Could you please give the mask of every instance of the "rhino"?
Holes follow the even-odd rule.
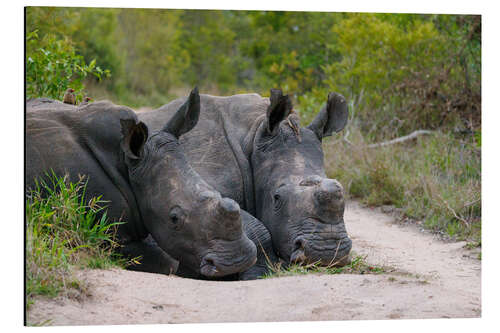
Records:
[[[222,280],[250,280],[259,278],[269,272],[269,264],[280,261],[279,260],[273,249],[270,234],[266,227],[258,220],[250,214],[243,210],[240,211],[244,234],[255,244],[257,251],[257,258],[256,263],[247,270],[234,274],[226,275]],[[162,262],[168,262],[171,269],[177,276],[200,279],[219,279],[216,277],[207,277],[193,270],[174,259],[164,252],[161,249],[153,238],[150,235],[140,243],[131,243],[121,251],[129,257],[133,257],[139,253],[144,257],[144,252],[148,253],[149,261],[146,266],[143,262],[140,266],[133,266],[132,269],[150,272],[164,272],[167,270],[159,268],[166,265]],[[49,102],[52,109],[65,110],[72,112],[80,111],[82,106],[71,105],[47,98],[38,98],[28,101],[30,107],[35,108],[45,107]]]
[[[123,253],[134,256],[142,255],[142,264],[136,269],[168,274],[177,269],[175,260],[196,273],[208,277],[217,277],[239,273],[252,267],[256,260],[256,248],[243,231],[239,205],[232,199],[224,198],[200,177],[190,165],[179,142],[179,138],[189,133],[196,124],[200,113],[200,98],[196,88],[172,115],[170,119],[154,130],[139,120],[130,108],[105,101],[92,103],[82,107],[66,106],[59,102],[46,99],[28,100],[26,112],[26,165],[25,180],[27,193],[35,184],[35,179],[43,178],[46,171],[51,170],[58,176],[69,174],[71,181],[78,180],[77,175],[84,174],[88,177],[86,198],[101,195],[110,202],[107,208],[107,215],[111,221],[121,220],[126,222],[119,225],[117,234]]]
[[[337,180],[326,178],[321,140],[345,128],[348,116],[348,108],[344,96],[334,92],[329,93],[326,103],[308,126],[301,127],[299,118],[293,108],[290,98],[279,89],[271,89],[270,98],[264,98],[257,94],[242,94],[225,97],[200,94],[201,106],[200,119],[195,129],[180,139],[180,143],[194,169],[223,196],[234,199],[242,208],[264,224],[271,234],[273,251],[287,263],[320,263],[324,265],[342,265],[347,263],[352,244],[347,234],[343,218],[345,206],[343,188]],[[138,118],[152,128],[170,119],[177,108],[185,102],[186,98],[179,98],[155,110],[138,113]]]

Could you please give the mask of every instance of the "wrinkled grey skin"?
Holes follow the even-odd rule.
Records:
[[[274,251],[270,234],[267,228],[261,222],[244,210],[240,210],[244,232],[247,236],[255,245],[257,249],[257,261],[252,267],[245,271],[235,274],[226,276],[222,278],[217,279],[229,281],[234,280],[252,280],[257,279],[269,272],[269,264],[278,262],[279,260]],[[181,264],[178,268],[176,275],[184,277],[199,279],[214,279],[204,277]]]
[[[347,121],[348,110],[345,98],[336,93],[330,93],[326,104],[307,127],[300,127],[298,116],[292,112],[291,100],[279,90],[272,89],[270,99],[254,94],[237,95],[226,97],[201,95],[201,108],[200,119],[196,128],[180,140],[188,159],[197,172],[223,196],[233,198],[243,208],[265,224],[271,234],[273,247],[277,254],[286,261],[307,263],[320,261],[324,265],[346,263],[352,244],[346,232],[343,218],[344,208],[343,189],[338,181],[326,178],[321,143],[322,139],[343,129]],[[176,108],[184,102],[184,97],[155,110],[138,114],[139,118],[150,126],[169,119]]]
[[[79,174],[88,175],[87,197],[102,195],[110,203],[106,212],[111,221],[122,220],[127,222],[118,226],[118,236],[124,247],[123,252],[131,256],[143,255],[143,264],[136,269],[165,273],[169,273],[178,269],[165,252],[190,269],[204,276],[215,277],[238,273],[251,267],[256,262],[256,248],[243,232],[239,206],[235,201],[222,197],[191,168],[177,139],[195,126],[199,116],[199,94],[195,89],[187,101],[176,110],[173,117],[149,135],[150,128],[138,120],[132,109],[107,102],[96,102],[83,107],[70,109],[60,106],[58,102],[51,103],[46,100],[31,100],[27,103],[26,126],[26,188],[33,188],[35,177],[43,177],[46,171],[52,169],[58,175],[69,174],[74,182]],[[149,234],[160,248],[153,246],[151,238],[145,239]]]

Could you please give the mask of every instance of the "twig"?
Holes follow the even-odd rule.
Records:
[[[428,130],[417,130],[406,136],[401,137],[391,140],[378,143],[371,144],[366,147],[371,148],[376,148],[394,144],[404,142],[415,138],[421,135],[428,134],[432,134],[435,132]]]
[[[468,207],[472,205],[476,204],[476,203],[481,201],[481,198],[477,199],[471,202],[469,202],[464,205],[464,208]]]
[[[350,133],[350,132],[348,127],[346,127],[345,133],[343,137],[343,141],[344,141],[350,145],[353,146],[355,145],[349,140],[348,141],[348,137]]]
[[[462,222],[469,228],[470,226],[469,222],[463,218],[458,215],[453,208],[452,209],[446,200],[444,200],[438,193],[438,196],[441,200],[445,204],[447,209],[451,212],[456,219]]]

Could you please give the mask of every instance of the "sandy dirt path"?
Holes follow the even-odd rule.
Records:
[[[396,223],[394,218],[375,209],[366,208],[355,202],[348,202],[345,215],[346,226],[353,241],[353,251],[357,254],[366,255],[366,261],[372,264],[390,266],[394,271],[377,275],[370,274],[306,275],[250,281],[224,282],[200,281],[176,277],[120,270],[93,270],[78,273],[88,282],[89,297],[80,301],[63,298],[53,300],[37,299],[28,313],[28,324],[45,323],[51,325],[78,325],[162,323],[245,322],[270,321],[383,319],[416,318],[468,318],[481,316],[481,263],[474,252],[463,248],[464,242],[444,242],[434,235],[421,232],[417,225],[403,225]]]

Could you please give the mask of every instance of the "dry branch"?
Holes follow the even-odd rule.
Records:
[[[451,207],[447,201],[445,200],[438,194],[439,199],[443,202],[448,210],[452,213],[455,218],[463,223],[464,223],[467,228],[470,228],[470,225],[468,221],[462,217],[457,214],[455,210]]]
[[[391,140],[378,143],[371,144],[366,147],[371,148],[376,148],[394,144],[404,142],[415,138],[421,135],[434,133],[433,131],[427,130],[417,130],[408,135],[394,139]]]

